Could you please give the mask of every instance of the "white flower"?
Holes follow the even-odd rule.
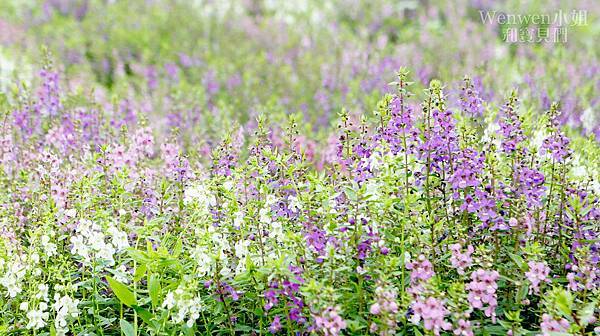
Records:
[[[251,243],[247,240],[239,240],[235,245],[235,254],[237,258],[244,258],[249,252],[248,247]]]
[[[200,312],[202,308],[201,303],[201,299],[198,297],[190,297],[190,294],[185,292],[180,288],[178,288],[173,295],[172,291],[168,293],[162,307],[166,307],[169,309],[176,307],[177,311],[172,316],[173,322],[180,323],[187,319],[186,324],[191,327],[200,316]]]
[[[26,270],[25,265],[21,264],[19,260],[17,259],[8,264],[6,269],[2,277],[0,277],[0,285],[6,288],[8,292],[8,296],[12,298],[16,297],[22,290],[21,283],[22,285],[22,280],[25,276]]]
[[[64,211],[64,213],[67,217],[72,218],[73,218],[77,215],[77,211],[74,209],[68,209]]]
[[[34,264],[40,263],[39,262],[40,258],[39,254],[35,253],[33,253],[30,257],[30,261]]]
[[[197,247],[192,251],[191,256],[197,263],[198,267],[197,268],[197,273],[199,276],[203,276],[207,274],[211,271],[211,267],[213,262],[211,256],[206,253],[205,249],[201,247]]]
[[[240,211],[239,211],[235,213],[235,216],[233,226],[238,229],[239,229],[244,222],[244,214]]]
[[[48,257],[51,257],[56,254],[57,248],[56,244],[50,242],[50,237],[47,235],[43,235],[41,238],[41,244],[44,250],[44,254]]]
[[[184,192],[184,204],[188,205],[191,204],[196,204],[200,210],[208,214],[209,206],[216,206],[216,199],[215,197],[206,186],[200,183],[198,183],[188,187]]]
[[[223,265],[220,271],[220,275],[226,278],[227,277],[230,275],[231,275],[231,271],[229,267],[225,265]]]
[[[281,223],[279,222],[272,222],[271,225],[271,230],[270,235],[278,240],[282,240],[283,238],[283,228]]]
[[[116,251],[115,251],[114,247],[110,244],[102,244],[100,248],[98,249],[97,254],[98,257],[107,261],[109,265],[114,265],[115,262],[113,257]]]
[[[70,297],[66,295],[61,297],[57,292],[54,297],[55,302],[52,307],[56,313],[56,316],[54,324],[57,334],[63,336],[67,334],[68,330],[67,326],[69,318],[77,318],[80,312],[78,308],[79,300],[74,300]]]
[[[127,267],[123,264],[119,266],[114,273],[115,279],[121,282],[126,284],[129,283],[129,277],[128,279],[129,272],[127,271]]]
[[[496,122],[489,122],[487,127],[484,131],[484,135],[482,137],[482,142],[484,143],[488,143],[493,142],[496,146],[499,149],[501,145],[500,141],[496,135],[500,130],[500,125]]]
[[[36,299],[40,299],[46,301],[48,301],[48,289],[49,289],[48,285],[44,284],[38,284],[38,293],[36,293],[35,297]]]
[[[291,196],[288,198],[289,202],[289,209],[294,212],[298,212],[297,211],[302,209],[302,204],[298,198],[294,196]]]
[[[174,296],[175,295],[171,292],[168,292],[162,305],[163,308],[167,307],[166,308],[169,310],[173,308],[175,306],[176,302]]]
[[[84,237],[80,235],[76,235],[71,237],[70,240],[72,244],[71,254],[78,255],[82,257],[87,260],[89,257],[89,249],[87,245],[86,245],[84,241]]]
[[[223,188],[230,191],[233,189],[234,185],[233,181],[229,180],[228,180],[223,183]]]
[[[26,327],[28,329],[40,329],[44,327],[49,316],[49,313],[44,311],[48,306],[44,303],[40,303],[38,310],[30,310],[26,315],[29,321]]]
[[[108,232],[112,237],[112,244],[115,248],[117,251],[121,251],[129,247],[130,246],[128,240],[127,235],[124,231],[120,231],[120,230],[113,226],[112,226],[108,228]]]
[[[533,133],[532,144],[535,149],[538,149],[542,147],[544,140],[545,139],[546,139],[548,135],[544,129],[539,129]]]
[[[259,217],[260,221],[267,224],[271,222],[271,217],[270,210],[266,208],[263,208],[259,210]]]
[[[581,121],[583,126],[587,133],[588,132],[592,132],[595,124],[596,125],[599,120],[600,121],[599,115],[596,110],[596,112],[590,107],[583,111],[583,112],[581,116]]]
[[[274,204],[277,203],[277,198],[276,196],[272,194],[268,194],[265,201],[266,205],[269,206]]]
[[[19,306],[19,309],[22,311],[26,311],[28,310],[29,304],[27,301],[22,302]]]

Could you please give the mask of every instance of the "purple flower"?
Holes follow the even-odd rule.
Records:
[[[472,83],[470,78],[464,78],[464,85],[461,89],[460,96],[460,101],[461,107],[464,113],[469,116],[476,117],[481,117],[484,111],[483,100],[480,98],[479,93],[474,87]]]
[[[281,319],[279,315],[277,315],[273,320],[269,328],[269,332],[273,334],[275,334],[279,332],[282,328]]]

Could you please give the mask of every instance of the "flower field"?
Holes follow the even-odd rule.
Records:
[[[600,3],[592,1],[416,1],[132,0],[0,0],[0,335],[67,336],[287,335],[512,335],[600,335]]]

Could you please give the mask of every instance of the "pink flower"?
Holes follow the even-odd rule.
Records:
[[[453,267],[457,269],[459,274],[464,274],[464,270],[472,265],[472,260],[471,256],[474,251],[473,246],[469,245],[465,253],[461,253],[461,245],[457,243],[449,246],[450,250],[452,251],[452,255],[450,260]]]
[[[497,298],[496,291],[498,287],[496,281],[499,277],[499,273],[496,271],[488,271],[483,269],[479,269],[476,271],[472,272],[471,277],[472,281],[465,286],[468,291],[468,300],[472,308],[483,310],[486,316],[491,317],[494,324],[496,318],[495,309],[497,305]]]
[[[473,336],[474,334],[472,330],[470,321],[462,319],[459,319],[457,323],[458,325],[453,331],[454,335],[463,336]]]
[[[393,289],[386,289],[382,286],[378,286],[375,291],[376,297],[376,302],[371,305],[370,309],[370,313],[377,316],[381,327],[374,323],[371,325],[371,329],[379,330],[379,336],[396,335],[397,320],[396,316],[399,308],[396,301],[397,297],[397,292]]]
[[[542,318],[542,322],[540,326],[543,336],[549,336],[556,332],[567,332],[569,328],[569,323],[566,319],[562,318],[559,320],[554,319],[551,315],[547,314],[543,314]]]
[[[444,306],[442,301],[433,297],[429,297],[424,300],[421,297],[412,305],[413,313],[411,320],[412,324],[418,324],[422,319],[423,321],[424,329],[433,331],[435,335],[440,335],[440,330],[448,330],[452,327],[451,323],[444,320],[445,316],[449,314],[448,310]]]
[[[417,261],[407,263],[406,266],[407,269],[412,271],[410,275],[412,282],[417,282],[421,280],[425,281],[432,277],[435,274],[433,270],[433,266],[430,261],[426,259],[425,255],[419,255]]]
[[[533,291],[537,294],[539,294],[539,286],[541,282],[549,282],[548,276],[550,272],[550,268],[546,264],[545,262],[528,261],[529,271],[525,273],[526,276],[531,283]]]
[[[340,307],[335,307],[328,307],[319,315],[314,316],[315,322],[315,329],[323,332],[325,336],[336,336],[340,334],[340,331],[346,328],[346,323],[341,317],[338,312]]]

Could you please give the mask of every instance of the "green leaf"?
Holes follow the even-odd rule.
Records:
[[[152,259],[148,257],[146,253],[141,251],[130,248],[127,253],[131,256],[132,259],[141,264],[146,264],[151,263]]]
[[[510,258],[514,261],[521,270],[525,270],[525,263],[522,257],[518,255],[510,253],[509,254]]]
[[[183,249],[182,241],[180,240],[178,240],[173,248],[172,256],[174,257],[178,257],[181,253]]]
[[[120,322],[121,331],[127,336],[135,336],[135,331],[133,327],[130,323],[123,319],[121,319]]]
[[[596,303],[594,300],[583,307],[578,314],[578,317],[581,322],[586,325],[592,322],[594,317],[594,314]]]
[[[120,301],[124,304],[130,307],[137,304],[137,301],[132,291],[125,285],[109,276],[106,276],[106,279],[110,287]]]
[[[161,289],[160,278],[155,274],[151,274],[149,277],[148,283],[148,287],[149,293],[153,307],[157,307],[159,304],[160,299],[161,295]]]
[[[140,318],[149,326],[157,330],[160,326],[157,321],[153,320],[154,316],[153,314],[146,310],[138,306],[135,306],[134,309],[137,313]]]
[[[346,187],[345,189],[345,193],[349,200],[354,201],[356,201],[358,198],[358,196],[355,190],[350,187]]]
[[[147,269],[147,265],[145,264],[141,264],[136,267],[134,275],[134,281],[138,283],[145,274]]]
[[[572,295],[568,292],[564,290],[558,290],[556,296],[556,303],[557,307],[563,315],[564,317],[571,318],[573,299]]]
[[[237,325],[235,329],[236,331],[240,331],[245,333],[249,333],[254,329],[251,326],[243,325]]]

